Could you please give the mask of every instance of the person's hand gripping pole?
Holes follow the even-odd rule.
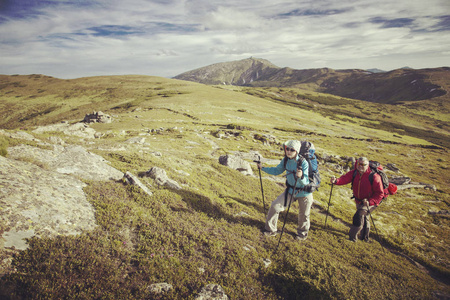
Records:
[[[254,160],[255,163],[257,163],[258,170],[259,172],[260,183],[262,195],[262,199],[264,211],[264,215],[266,215],[266,210],[264,198],[263,183],[262,184],[261,170],[262,166],[261,161],[261,156],[259,155],[257,155],[257,160]]]

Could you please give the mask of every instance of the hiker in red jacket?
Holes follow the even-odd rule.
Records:
[[[373,174],[373,183],[370,182],[369,175],[371,172],[368,159],[364,157],[360,157],[356,164],[356,170],[354,169],[348,172],[337,179],[333,176],[331,179],[331,184],[342,185],[352,183],[353,197],[355,199],[357,211],[353,217],[353,223],[349,232],[349,240],[356,242],[359,233],[361,232],[360,239],[367,241],[369,240],[370,223],[369,221],[368,212],[371,213],[380,203],[384,196],[382,179],[380,175],[376,173]]]

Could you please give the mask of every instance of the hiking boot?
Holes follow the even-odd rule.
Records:
[[[277,231],[273,232],[269,231],[265,231],[262,233],[266,236],[275,236],[279,233]]]
[[[299,241],[303,241],[307,239],[307,235],[304,236],[300,235],[296,235],[295,239]]]

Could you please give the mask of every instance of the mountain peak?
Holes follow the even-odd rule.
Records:
[[[237,85],[245,85],[258,79],[266,70],[279,70],[280,68],[267,60],[259,58],[250,57],[250,58],[235,61],[218,63],[207,66],[183,73],[174,77],[176,79],[199,82],[199,83],[216,85],[214,84]]]
[[[229,85],[263,87],[279,87],[300,88],[318,92],[327,93],[339,96],[373,102],[388,103],[397,103],[403,101],[425,100],[446,95],[446,84],[447,72],[441,68],[416,70],[406,67],[388,72],[377,69],[364,70],[359,69],[336,70],[328,68],[298,70],[286,67],[281,68],[262,58],[250,57],[242,60],[218,63],[180,74],[173,78],[211,85]],[[428,79],[433,73],[433,83]]]

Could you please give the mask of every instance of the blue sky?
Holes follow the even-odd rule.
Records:
[[[0,0],[0,74],[43,74],[60,78],[76,78],[88,76],[135,74],[169,77],[194,69],[216,63],[244,59],[252,56],[267,59],[277,66],[303,69],[329,67],[335,69],[359,68],[363,69],[376,68],[390,70],[407,66],[415,68],[450,66],[450,0],[340,0],[299,0],[295,1],[267,0],[90,0]]]

